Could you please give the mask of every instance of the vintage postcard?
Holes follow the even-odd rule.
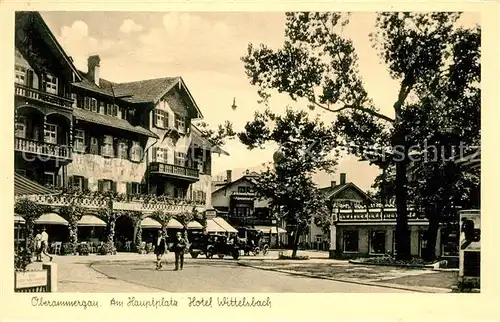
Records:
[[[93,4],[86,8],[83,3],[72,8],[1,5],[5,40],[2,81],[4,110],[5,181],[4,240],[6,263],[3,272],[10,282],[2,283],[4,299],[25,309],[5,313],[6,321],[24,318],[60,318],[79,314],[100,319],[164,314],[175,319],[232,314],[239,319],[325,318],[333,310],[347,309],[340,319],[356,318],[360,303],[374,309],[372,317],[400,318],[440,320],[444,317],[490,319],[498,316],[483,298],[495,287],[494,259],[486,258],[485,249],[495,244],[483,233],[494,216],[485,197],[485,143],[496,127],[494,113],[498,88],[495,51],[498,47],[497,6],[491,3],[417,6],[364,5],[272,6],[252,9],[241,6],[201,7]],[[467,300],[475,311],[462,314]]]

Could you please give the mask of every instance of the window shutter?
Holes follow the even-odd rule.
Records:
[[[114,104],[113,107],[113,116],[115,116],[115,118],[118,114],[118,105]]]
[[[157,158],[157,147],[153,147],[152,150],[152,162],[156,162]]]
[[[153,125],[157,127],[158,126],[157,123],[157,110],[154,109],[153,112]]]
[[[33,88],[33,81],[34,79],[33,70],[28,69],[27,72],[26,77],[27,77],[26,81],[26,85],[29,87]]]
[[[186,116],[185,121],[185,133],[188,134],[190,133],[190,126],[191,122],[190,118]]]
[[[85,109],[89,109],[90,103],[90,99],[89,97],[85,97],[84,100],[84,107]]]
[[[73,176],[68,176],[68,188],[72,188],[73,186]]]
[[[126,182],[126,194],[131,194],[131,189],[132,191],[131,187],[132,183],[128,182]]]
[[[98,180],[98,190],[99,192],[103,192],[103,180]]]
[[[82,187],[84,191],[87,191],[88,189],[88,178],[83,178],[83,187]]]
[[[62,177],[59,173],[56,177],[56,187],[61,187],[62,185]]]
[[[112,191],[116,193],[117,191],[117,182],[113,181],[111,181],[111,183]]]
[[[177,125],[178,115],[174,113],[174,123],[173,127],[176,129],[178,129]]]

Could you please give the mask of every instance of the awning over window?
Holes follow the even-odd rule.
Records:
[[[49,225],[68,225],[68,222],[63,218],[57,214],[55,213],[47,213],[40,216],[40,218],[35,221],[36,224]]]
[[[141,221],[141,228],[153,228],[160,229],[162,226],[159,222],[149,217],[145,218]]]
[[[187,228],[190,229],[203,229],[203,227],[199,222],[195,221],[191,221],[190,224],[189,222]]]
[[[178,221],[177,220],[172,218],[168,223],[167,226],[167,228],[176,229],[182,229],[184,228],[182,224]]]
[[[207,232],[212,233],[226,233],[227,231],[218,224],[212,219],[208,219],[207,221],[206,230]]]
[[[84,215],[78,223],[78,226],[98,227],[105,227],[106,225],[106,223],[104,221],[97,217],[93,215]]]
[[[255,229],[260,231],[263,233],[267,233],[268,235],[271,231],[272,234],[283,234],[287,233],[287,231],[281,228],[276,229],[278,228],[271,226],[255,226]]]
[[[228,232],[233,233],[238,233],[238,230],[237,230],[224,220],[224,219],[220,217],[216,217],[212,219],[217,223],[217,224],[223,228]]]
[[[15,173],[14,182],[14,195],[37,195],[50,194],[54,194],[55,192],[34,181],[31,180],[19,174]]]

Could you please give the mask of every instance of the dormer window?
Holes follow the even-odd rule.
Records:
[[[114,116],[116,117],[118,113],[118,106],[115,104],[106,104],[106,114],[109,115]]]

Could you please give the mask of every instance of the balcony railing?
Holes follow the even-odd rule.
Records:
[[[63,97],[53,94],[45,92],[25,86],[19,84],[15,84],[15,95],[21,96],[25,98],[45,103],[59,107],[68,108],[66,109],[71,109],[73,104],[73,99]]]
[[[37,141],[16,137],[15,136],[14,149],[17,151],[34,154],[41,156],[48,156],[63,159],[71,159],[72,155],[72,149],[68,146],[49,143]]]
[[[156,173],[173,176],[178,177],[199,180],[199,170],[194,168],[189,168],[177,165],[170,164],[157,162],[154,162],[149,165],[150,173]]]
[[[366,209],[356,209],[350,210],[346,209],[342,209],[337,212],[338,217],[338,221],[396,221],[396,209],[394,208],[386,209],[378,208],[366,210]],[[408,214],[408,220],[413,221],[419,221],[426,220],[425,217],[418,214],[412,209],[409,209]]]

